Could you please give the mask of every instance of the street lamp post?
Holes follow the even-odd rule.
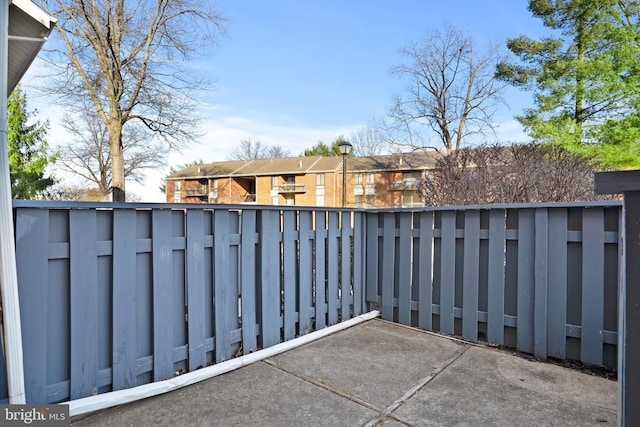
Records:
[[[338,146],[343,159],[343,174],[342,197],[342,208],[346,207],[346,158],[351,151],[352,145],[347,141],[343,141],[338,144]]]

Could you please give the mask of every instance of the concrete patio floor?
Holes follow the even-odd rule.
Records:
[[[72,426],[243,426],[250,425],[273,426],[450,426],[454,425],[539,426],[613,426],[617,424],[617,382],[555,365],[528,360],[496,349],[472,345],[377,319],[373,319],[303,346],[225,374],[169,393],[72,419]]]

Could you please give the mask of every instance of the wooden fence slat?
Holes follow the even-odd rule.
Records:
[[[478,305],[479,283],[480,230],[480,212],[476,210],[465,211],[464,234],[464,240],[463,295],[463,311],[462,334],[465,338],[476,340],[478,333]]]
[[[394,292],[394,285],[395,245],[395,217],[394,213],[388,212],[383,213],[383,229],[382,250],[384,262],[382,266],[382,317],[386,320],[393,321],[394,317],[394,306],[393,302]]]
[[[205,301],[205,267],[204,244],[204,210],[191,209],[186,211],[186,261],[187,273],[186,277],[187,285],[188,352],[189,372],[207,365],[206,354]]]
[[[530,209],[523,209],[518,212],[518,239],[517,304],[517,349],[524,352],[533,353],[534,330],[533,327],[534,318],[535,264],[535,227],[534,210]]]
[[[303,335],[311,332],[312,326],[312,313],[313,259],[312,261],[313,254],[311,236],[312,230],[311,211],[300,211],[299,214],[299,275],[298,286],[299,326],[299,334]]]
[[[22,208],[16,210],[15,220],[16,252],[17,275],[18,279],[24,366],[24,380],[27,404],[47,403],[47,362],[48,358],[47,339],[48,309],[49,298],[48,293],[48,270],[49,210]],[[58,337],[49,337],[55,342],[61,342]]]
[[[548,315],[547,324],[548,328],[547,335],[547,352],[548,356],[565,359],[566,355],[567,277],[567,208],[550,208],[549,213],[549,223],[548,284],[547,293]]]
[[[455,277],[456,265],[455,261],[456,257],[455,245],[456,225],[456,211],[443,211],[441,219],[441,249],[440,298],[440,330],[445,333],[450,334],[454,334]]]
[[[172,269],[172,238],[171,234],[172,226],[171,210],[152,210],[152,241],[153,284],[153,381],[159,381],[173,377],[173,342],[174,336],[173,331],[172,300],[172,280],[173,276]]]
[[[590,208],[583,210],[582,221],[583,236],[582,249],[582,314],[581,361],[598,365],[603,364],[604,294],[604,212],[602,208]]]
[[[379,222],[377,213],[368,213],[366,217],[366,268],[365,287],[366,301],[373,302],[377,301],[379,295],[378,260],[379,252],[378,254],[379,247],[378,226]]]
[[[315,238],[314,242],[315,254],[315,292],[316,290],[315,319],[316,329],[320,329],[325,327],[327,323],[326,319],[327,315],[326,286],[326,245],[327,229],[326,231],[327,211],[316,212],[315,219]]]
[[[281,300],[280,275],[280,261],[281,257],[280,242],[280,211],[266,210],[261,212],[260,237],[261,267],[260,297],[261,315],[260,321],[261,333],[261,342],[264,349],[280,343],[280,304]]]
[[[113,253],[112,257],[113,265],[113,332],[112,343],[113,353],[112,386],[113,391],[130,388],[136,386],[136,360],[137,356],[136,323],[136,223],[136,211],[132,209],[113,210]]]
[[[399,232],[398,264],[399,268],[398,275],[398,322],[405,325],[411,326],[411,246],[412,242],[411,229],[412,216],[409,212],[408,214],[400,215]]]
[[[546,358],[547,354],[547,323],[548,309],[547,305],[548,293],[548,255],[549,225],[548,210],[545,208],[537,208],[535,212],[535,259],[534,272],[535,276],[534,291],[534,355],[538,358]]]
[[[432,295],[433,297],[432,280],[433,250],[433,212],[421,212],[419,215],[419,232],[418,255],[415,259],[419,264],[418,271],[417,286],[419,286],[418,297],[418,305],[419,309],[418,318],[418,326],[423,329],[432,330]]]
[[[351,227],[350,212],[341,212],[342,220],[340,235],[340,251],[341,255],[340,276],[340,299],[341,303],[340,310],[340,315],[341,321],[345,321],[351,317],[351,310],[350,306],[352,297],[351,292],[352,277],[351,270],[351,252],[352,248],[351,243]]]
[[[337,212],[328,212],[328,219],[327,258],[327,276],[328,280],[327,287],[327,298],[328,320],[328,325],[335,325],[338,321],[339,297],[338,293],[339,275],[338,253],[339,254],[338,246],[339,224]]]
[[[257,350],[256,309],[257,311],[256,296],[256,232],[257,216],[255,210],[244,210],[242,214],[241,235],[241,266],[240,270],[241,278],[241,305],[242,327],[242,340],[243,350],[245,354],[252,352]]]
[[[296,325],[297,321],[296,314],[297,297],[296,290],[296,274],[298,259],[296,244],[297,237],[296,216],[296,212],[289,210],[284,212],[283,217],[283,271],[284,275],[283,280],[284,316],[283,335],[285,341],[295,338],[296,334]]]
[[[233,305],[237,303],[237,297],[233,294],[230,282],[231,273],[230,256],[230,227],[231,227],[229,210],[224,209],[219,209],[214,211],[214,257],[215,261],[214,270],[215,325],[215,358],[216,362],[220,362],[230,359],[233,353],[230,336],[232,328],[232,320],[230,314],[235,311]]]
[[[505,296],[505,275],[506,213],[504,209],[491,209],[489,216],[488,280],[488,316],[487,337],[490,342],[504,344],[504,318],[505,306],[504,302]]]
[[[96,248],[97,230],[97,218],[95,210],[70,210],[69,215],[70,247],[70,319],[71,323],[70,386],[70,396],[71,400],[98,394],[97,376],[98,366],[98,303],[97,256]]]
[[[363,236],[364,222],[364,216],[362,212],[354,212],[353,246],[354,256],[353,277],[353,316],[359,316],[363,312],[365,285],[363,278],[365,274],[365,265],[364,261],[365,257],[364,250],[364,241]]]

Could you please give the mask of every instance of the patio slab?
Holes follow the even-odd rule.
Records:
[[[374,319],[249,366],[166,394],[72,419],[72,426],[237,426],[254,425],[281,426],[365,426],[382,425],[388,427],[409,425],[616,425],[617,384],[612,381],[549,364],[526,360],[494,349],[478,347],[378,319]]]

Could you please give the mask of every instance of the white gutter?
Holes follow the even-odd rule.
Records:
[[[2,297],[2,309],[4,340],[4,352],[6,361],[9,403],[14,404],[25,404],[24,374],[19,301],[15,252],[15,242],[8,157],[7,93],[8,79],[8,54],[9,0],[0,0],[0,290]]]
[[[71,417],[127,403],[165,393],[217,376],[295,348],[331,334],[348,328],[379,316],[379,311],[372,311],[343,322],[276,345],[265,349],[223,362],[166,380],[131,388],[70,401],[65,403],[69,405],[69,413]]]

